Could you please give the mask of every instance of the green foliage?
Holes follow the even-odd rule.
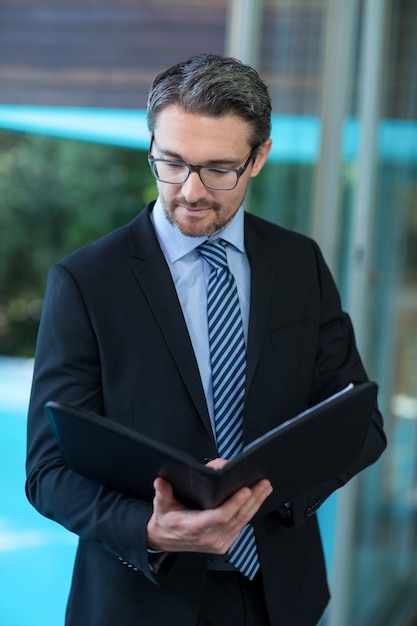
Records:
[[[154,181],[149,171],[145,152],[41,136],[0,132],[0,230],[1,252],[0,275],[0,354],[32,357],[47,273],[51,265],[64,255],[96,239],[132,219],[156,193]]]
[[[313,192],[315,165],[308,163],[281,162],[277,163],[267,163],[259,176],[253,179],[249,198],[248,207],[251,212],[274,223],[306,234],[309,232],[311,208]]]

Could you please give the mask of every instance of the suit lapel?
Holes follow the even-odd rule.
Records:
[[[249,388],[255,372],[263,341],[274,280],[274,270],[271,260],[271,254],[266,243],[263,233],[250,222],[250,216],[245,215],[245,245],[251,267],[251,280],[250,313],[248,336],[247,361],[247,388]]]
[[[150,218],[151,204],[131,223],[129,230],[129,241],[131,254],[137,261],[133,268],[133,272],[152,310],[169,349],[187,388],[210,436],[213,437],[211,425],[198,367],[186,324],[168,266],[158,243]]]

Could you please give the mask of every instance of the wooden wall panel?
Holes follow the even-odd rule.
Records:
[[[31,0],[1,0],[0,5],[0,104],[21,104],[144,108],[149,84],[156,73],[162,68],[200,52],[224,53],[227,0],[193,1],[145,0],[87,0],[47,0],[35,3]]]
[[[0,104],[54,105],[131,108],[144,108],[150,83],[159,70],[200,52],[224,53],[228,0],[35,0],[0,0]],[[297,114],[318,114],[320,92],[321,48],[326,0],[265,0],[261,42],[262,74],[271,88],[275,111]],[[417,0],[391,0],[387,30],[387,57],[383,116],[413,119],[416,115],[415,104],[409,102],[410,85],[415,82],[415,67],[417,19]]]

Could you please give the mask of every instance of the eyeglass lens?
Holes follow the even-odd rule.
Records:
[[[161,160],[157,160],[153,162],[153,170],[156,177],[163,182],[181,184],[185,182],[191,170],[188,165],[184,164]],[[210,187],[220,189],[227,189],[232,188],[236,185],[238,176],[236,171],[218,168],[203,167],[198,170],[204,184]]]

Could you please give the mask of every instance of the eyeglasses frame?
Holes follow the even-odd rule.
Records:
[[[207,188],[220,191],[227,191],[235,189],[241,177],[245,172],[251,161],[256,159],[256,153],[260,146],[258,145],[253,148],[244,165],[238,169],[225,167],[219,168],[212,167],[205,165],[199,166],[193,165],[183,161],[176,161],[169,159],[155,158],[151,153],[152,147],[154,140],[154,136],[152,133],[148,156],[148,162],[150,166],[152,174],[156,180],[158,180],[167,184],[182,185],[187,181],[192,172],[196,172],[198,175],[203,185]],[[166,181],[160,179],[155,175],[153,166],[155,162],[173,163],[186,166],[189,170],[185,180],[180,183],[176,182]],[[201,169],[219,169],[230,172],[234,172],[237,176],[235,184],[231,187],[221,188],[208,185],[203,179],[201,173]]]

